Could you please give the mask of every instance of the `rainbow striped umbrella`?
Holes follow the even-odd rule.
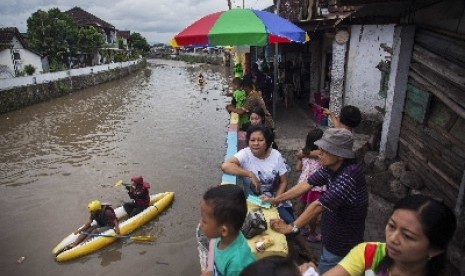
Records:
[[[206,16],[196,21],[174,37],[170,44],[173,46],[235,46],[241,45],[260,46],[264,46],[268,44],[297,42],[304,43],[310,40],[306,32],[289,21],[275,14],[268,12],[250,9],[232,9],[232,10],[217,12]]]

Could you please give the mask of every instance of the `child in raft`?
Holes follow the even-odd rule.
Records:
[[[213,255],[214,263],[213,271],[207,271],[200,274],[203,276],[212,275],[235,276],[239,275],[243,269],[256,260],[250,249],[244,236],[241,231],[241,229],[247,214],[247,207],[245,195],[240,186],[229,184],[212,187],[204,194],[200,204],[201,217],[200,224],[200,229],[209,239],[216,238]]]
[[[134,216],[141,212],[145,209],[150,205],[150,196],[149,192],[150,184],[144,181],[142,176],[135,176],[131,178],[131,184],[125,187],[128,191],[128,196],[134,201],[125,203],[123,206],[124,209],[129,216],[130,217]]]

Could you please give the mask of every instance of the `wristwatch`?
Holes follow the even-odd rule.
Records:
[[[291,233],[295,233],[294,234],[299,232],[299,228],[294,225],[296,224],[292,223],[291,226],[292,228]]]

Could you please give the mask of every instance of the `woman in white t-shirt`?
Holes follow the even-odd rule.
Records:
[[[264,195],[274,197],[285,192],[288,184],[287,167],[284,159],[279,151],[271,148],[273,141],[272,131],[263,125],[249,127],[246,136],[247,147],[239,151],[232,157],[222,164],[221,168],[224,172],[229,174],[243,177],[244,189],[246,194]],[[294,220],[291,202],[283,202],[278,205],[278,210],[281,218],[288,223],[294,222]]]

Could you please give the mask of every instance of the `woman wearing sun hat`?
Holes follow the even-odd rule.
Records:
[[[354,246],[363,241],[368,202],[368,195],[364,173],[361,165],[356,162],[353,150],[353,134],[345,129],[329,128],[324,133],[322,138],[314,143],[319,147],[318,159],[323,167],[317,171],[305,182],[301,182],[286,192],[274,198],[263,197],[262,199],[273,204],[298,197],[312,187],[326,185],[328,188],[325,194],[316,201],[312,202],[300,216],[291,224],[287,224],[281,220],[271,220],[271,227],[275,230],[285,234],[298,231],[312,219],[322,213],[321,228],[323,249],[318,269],[322,274],[337,264]]]

